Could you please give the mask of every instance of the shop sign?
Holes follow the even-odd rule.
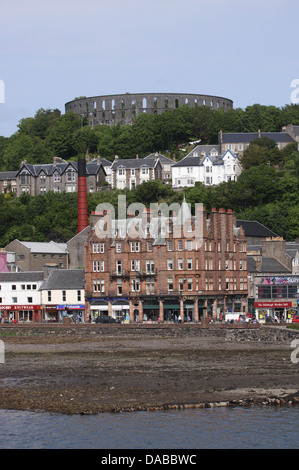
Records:
[[[87,302],[99,301],[97,300],[112,301],[127,301],[130,299],[127,297],[115,297],[117,298],[111,297],[93,297],[86,299],[89,301]]]
[[[71,305],[67,304],[69,305],[57,305],[56,308],[58,310],[63,310],[67,308],[67,309],[72,310],[85,309],[85,306],[80,304],[75,305]]]
[[[255,302],[254,305],[255,308],[287,308],[292,307],[292,302]]]
[[[41,310],[42,307],[39,305],[0,305],[0,310],[15,310],[19,311],[30,310]]]
[[[146,301],[157,302],[157,304],[159,300],[158,297],[154,296],[140,296],[140,298],[142,301]]]

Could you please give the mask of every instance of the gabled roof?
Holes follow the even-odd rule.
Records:
[[[262,224],[256,221],[244,220],[237,220],[236,223],[238,227],[241,226],[243,227],[245,234],[246,237],[278,237],[278,235],[266,227]]]
[[[70,270],[52,269],[48,277],[41,286],[40,290],[75,290],[84,289],[84,269],[78,269]]]
[[[38,176],[43,173],[48,176],[52,176],[57,171],[61,176],[65,172],[70,168],[77,172],[78,172],[78,162],[71,161],[69,162],[65,162],[53,164],[42,164],[32,165],[24,162],[20,169],[16,173],[15,177],[25,172],[29,172],[33,176]],[[97,159],[86,163],[86,175],[93,175],[97,174],[101,167],[104,169],[103,162],[97,163]],[[109,164],[111,165],[111,161]]]
[[[112,163],[111,169],[116,169],[120,167],[123,167],[127,169],[138,169],[142,167],[155,168],[159,163],[161,166],[161,162],[157,159],[148,159],[148,160],[136,158],[134,159],[118,159],[114,160],[113,165]]]
[[[209,159],[213,165],[223,165],[224,161],[223,159],[227,153],[230,153],[235,159],[239,159],[232,151],[228,150],[222,155],[201,154],[198,150],[196,153],[196,147],[187,155],[184,158],[173,165],[173,168],[180,167],[195,167],[202,166],[205,160]],[[211,146],[212,148],[211,150],[215,149],[215,146]],[[198,155],[194,157],[194,153]]]
[[[249,143],[253,140],[259,137],[259,133],[257,132],[246,132],[242,133],[222,133],[222,143]],[[288,143],[294,142],[294,139],[286,132],[260,132],[260,136],[269,138],[275,141],[275,142]]]
[[[100,161],[103,166],[103,167],[108,166],[110,167],[112,164],[112,162],[106,159],[101,157]],[[94,164],[99,164],[97,159],[96,158],[94,159],[87,163]]]
[[[143,160],[156,159],[158,157],[162,164],[173,164],[175,163],[174,160],[159,153],[152,153],[143,158],[145,159]]]

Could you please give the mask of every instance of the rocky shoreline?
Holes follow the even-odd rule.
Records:
[[[245,406],[290,406],[299,404],[299,365],[291,361],[291,344],[294,339],[299,339],[299,332],[285,327],[223,327],[219,324],[205,330],[197,325],[142,326],[134,325],[74,325],[68,328],[57,325],[23,326],[14,325],[0,328],[0,336],[5,346],[5,362],[0,365],[0,408],[44,412],[85,415],[106,412],[126,412]]]

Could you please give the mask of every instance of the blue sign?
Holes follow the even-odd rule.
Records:
[[[70,310],[81,309],[85,309],[85,305],[78,304],[76,305],[57,305],[56,308],[58,310],[63,310],[67,308]]]

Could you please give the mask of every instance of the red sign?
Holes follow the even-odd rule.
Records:
[[[20,311],[29,310],[41,310],[42,307],[39,305],[0,305],[0,310],[16,310]]]
[[[255,302],[254,305],[254,307],[259,308],[287,308],[292,307],[292,302]]]

